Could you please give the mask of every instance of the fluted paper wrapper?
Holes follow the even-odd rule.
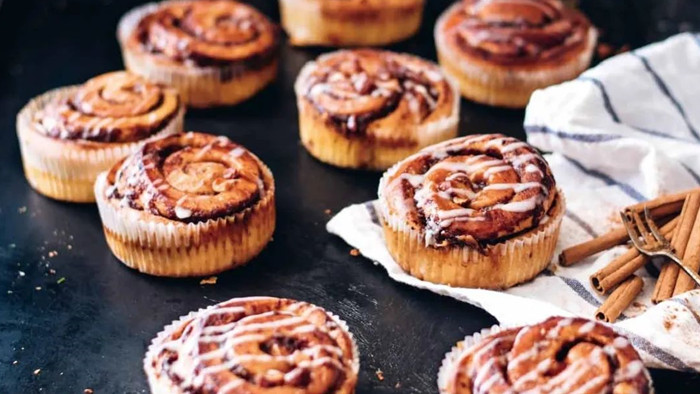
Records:
[[[216,307],[219,304],[215,304],[184,315],[165,326],[163,330],[159,332],[149,345],[143,361],[144,370],[147,376],[150,387],[153,393],[170,393],[171,391],[165,390],[158,391],[161,389],[172,388],[172,383],[165,379],[159,380],[153,367],[150,361],[157,356],[157,354],[161,349],[161,345],[166,338],[173,334],[174,330],[186,321],[192,319],[198,314]],[[360,364],[360,353],[355,339],[346,322],[338,316],[324,308],[326,314],[330,316],[348,336],[352,345],[353,353],[354,357],[352,361],[353,367],[353,371],[356,376],[359,372]],[[243,297],[253,302],[258,298],[264,299],[265,297]],[[234,299],[221,302],[224,303],[229,302]]]
[[[41,193],[55,199],[74,202],[94,202],[93,184],[99,173],[108,169],[114,164],[135,150],[143,143],[177,133],[182,131],[185,108],[181,105],[176,115],[159,131],[143,141],[120,143],[73,140],[64,140],[48,137],[35,129],[34,120],[36,114],[51,102],[68,97],[75,93],[81,86],[77,85],[51,90],[31,100],[20,112],[17,117],[17,132],[26,176],[31,186]]]
[[[206,107],[237,104],[251,97],[268,85],[276,76],[279,62],[275,60],[259,69],[251,69],[239,64],[232,64],[228,66],[212,67],[203,67],[191,66],[165,58],[159,58],[153,54],[145,52],[138,48],[131,48],[126,44],[128,38],[144,17],[158,9],[159,3],[149,3],[134,8],[123,16],[118,25],[117,37],[121,47],[125,68],[152,81],[167,84],[179,90],[181,95],[188,106],[202,108]]]
[[[153,275],[174,277],[211,275],[246,263],[262,251],[271,238],[275,227],[275,210],[274,185],[270,171],[264,166],[265,177],[269,178],[272,186],[258,203],[238,213],[224,217],[196,223],[187,223],[171,220],[121,205],[117,201],[106,198],[107,180],[107,173],[101,173],[95,185],[95,195],[107,242],[115,256],[126,265],[139,271]]]

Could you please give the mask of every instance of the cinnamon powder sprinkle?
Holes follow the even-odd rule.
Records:
[[[352,256],[356,257],[360,255],[360,253],[358,249],[356,249],[354,248],[350,250],[349,254]]]
[[[218,277],[214,276],[211,277],[203,279],[200,281],[200,285],[213,285],[217,283]]]

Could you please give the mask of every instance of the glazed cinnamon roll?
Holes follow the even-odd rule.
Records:
[[[293,45],[306,46],[381,46],[404,40],[414,35],[420,27],[425,0],[280,0],[280,11],[283,27],[286,31]]]
[[[276,77],[278,36],[277,29],[268,18],[252,7],[232,0],[173,0],[160,3],[152,3],[138,7],[126,14],[119,23],[118,35],[126,68],[153,81],[168,83],[179,89],[188,105],[196,107],[205,107],[236,104],[250,98],[272,81]]]
[[[533,147],[516,139],[496,134],[487,134],[458,138],[428,147],[397,164],[384,174],[379,187],[379,209],[388,249],[398,264],[409,274],[427,281],[463,287],[494,288],[506,288],[531,279],[547,266],[553,255],[564,210],[564,200],[557,188],[548,164]]]
[[[137,151],[99,176],[95,186],[95,193],[107,242],[115,256],[126,265],[145,273],[161,276],[201,276],[216,273],[246,263],[258,254],[270,240],[275,227],[274,182],[271,172],[257,157],[243,147],[226,138],[200,133],[188,132],[149,142],[140,147]]]
[[[323,162],[342,167],[377,169],[385,169],[424,146],[456,136],[459,111],[459,95],[435,64],[413,56],[385,51],[364,49],[337,51],[320,57],[303,68],[295,84],[300,120],[299,124],[302,143],[311,154]]]
[[[346,394],[354,392],[359,366],[359,355],[352,336],[344,322],[320,307],[303,302],[267,297],[249,297],[233,299],[187,315],[167,326],[153,341],[145,357],[144,366],[152,393],[166,394],[185,393],[213,394],[218,393],[293,393],[304,394],[325,393]]]
[[[446,72],[457,80],[463,97],[489,105],[509,107],[524,107],[534,90],[575,78],[589,66],[597,38],[597,33],[585,16],[576,10],[566,8],[559,0],[463,0],[450,7],[439,19],[435,28],[435,37],[439,60]]]
[[[141,142],[180,132],[182,128],[184,108],[177,92],[173,89],[151,83],[137,75],[121,71],[101,75],[79,85],[55,89],[32,99],[17,115],[17,130],[26,178],[32,187],[42,194],[55,199],[74,202],[94,202],[93,186],[97,175],[137,148]]]
[[[653,392],[649,374],[636,351],[627,339],[609,327],[586,319],[554,317],[536,325],[502,330],[497,330],[483,337],[476,335],[457,345],[447,356],[439,372],[438,383],[441,394],[557,393],[598,394],[610,393],[647,394]]]

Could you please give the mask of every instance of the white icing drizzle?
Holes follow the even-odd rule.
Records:
[[[186,219],[192,216],[192,211],[189,209],[182,207],[181,204],[183,204],[187,197],[183,196],[176,202],[174,210],[176,217],[180,219]]]
[[[537,166],[531,163],[527,165],[524,170],[527,173],[536,173],[543,177],[544,175],[541,169]]]
[[[481,190],[505,190],[512,189],[516,194],[529,189],[536,188],[541,188],[546,194],[547,190],[541,183],[537,182],[527,182],[525,183],[503,183],[491,184],[486,186]]]
[[[597,324],[593,321],[589,321],[579,327],[578,333],[581,335],[586,335],[590,333],[595,329],[596,325]]]
[[[509,212],[522,213],[530,211],[536,208],[537,204],[541,201],[541,195],[536,195],[524,200],[520,201],[516,201],[503,204],[497,204],[493,206],[493,209],[498,209]]]
[[[205,380],[206,376],[232,369],[237,366],[252,362],[258,362],[289,365],[293,367],[286,373],[273,369],[266,371],[265,376],[272,377],[281,376],[286,383],[292,381],[309,368],[330,365],[340,370],[347,368],[335,357],[343,357],[343,350],[335,345],[313,344],[285,355],[257,354],[236,354],[237,346],[257,342],[262,342],[272,337],[273,333],[310,333],[323,328],[306,319],[313,313],[319,311],[325,312],[321,308],[302,303],[293,303],[280,310],[245,316],[233,322],[215,326],[204,326],[211,316],[227,314],[236,315],[245,314],[245,307],[215,307],[198,312],[196,317],[190,322],[189,326],[179,338],[166,340],[159,346],[157,354],[165,350],[178,353],[182,355],[170,364],[170,371],[182,378],[181,387],[201,387]],[[229,392],[245,384],[246,380],[239,378],[230,381],[220,388],[219,393]],[[219,343],[215,349],[199,354],[200,344]],[[226,361],[210,365],[204,362],[221,358]],[[273,317],[272,321],[255,322],[257,319]],[[293,314],[303,307],[307,308],[298,315]],[[259,300],[268,300],[264,296]],[[196,376],[193,372],[198,369]]]

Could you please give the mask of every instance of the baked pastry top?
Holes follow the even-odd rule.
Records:
[[[428,245],[436,246],[459,245],[482,246],[528,230],[547,220],[549,212],[557,205],[557,191],[555,181],[547,163],[535,149],[526,143],[513,138],[497,134],[467,136],[447,141],[426,148],[397,164],[386,173],[380,185],[379,193],[384,209],[384,215],[405,222],[411,229],[421,231]]]
[[[109,171],[106,178],[106,197],[114,203],[163,218],[183,222],[199,222],[231,215],[245,210],[273,194],[273,181],[268,169],[257,157],[244,148],[226,138],[202,133],[188,132],[149,142]]]
[[[501,65],[522,65],[554,63],[560,63],[572,58],[589,46],[591,24],[581,12],[565,7],[560,0],[462,0],[461,5],[446,15],[438,32],[443,38],[446,44],[456,52],[474,58]]]
[[[606,325],[580,318],[554,317],[536,325],[503,330],[487,336],[474,344],[460,349],[461,344],[449,355],[442,367],[439,381],[442,394],[472,393],[477,394],[522,393],[526,392],[595,394],[600,393],[652,393],[649,374],[636,351],[628,340]]]
[[[321,308],[304,302],[266,297],[250,297],[230,300],[191,314],[168,326],[153,342],[143,362],[152,387],[171,388],[172,392],[213,393],[244,392],[252,393],[349,393],[354,391],[359,366],[358,355],[353,339],[344,323]]]
[[[164,64],[182,64],[195,67],[211,67],[237,65],[246,69],[260,68],[270,63],[275,59],[278,42],[278,31],[274,24],[264,15],[252,7],[235,1],[227,0],[195,1],[189,0],[164,1],[146,12],[135,24],[134,28],[120,32],[121,39],[127,48],[152,55],[158,61]]]
[[[152,136],[162,130],[181,110],[181,102],[176,90],[152,83],[141,77],[125,71],[109,72],[93,78],[78,87],[72,88],[65,94],[60,94],[33,115],[33,129],[48,137],[65,140],[126,143],[139,141]]]
[[[322,117],[339,132],[347,136],[372,136],[376,139],[415,142],[415,129],[456,114],[458,102],[453,88],[435,64],[414,56],[378,50],[363,49],[338,51],[322,56],[305,66],[297,80],[295,88],[299,98],[314,107],[318,116]]]

